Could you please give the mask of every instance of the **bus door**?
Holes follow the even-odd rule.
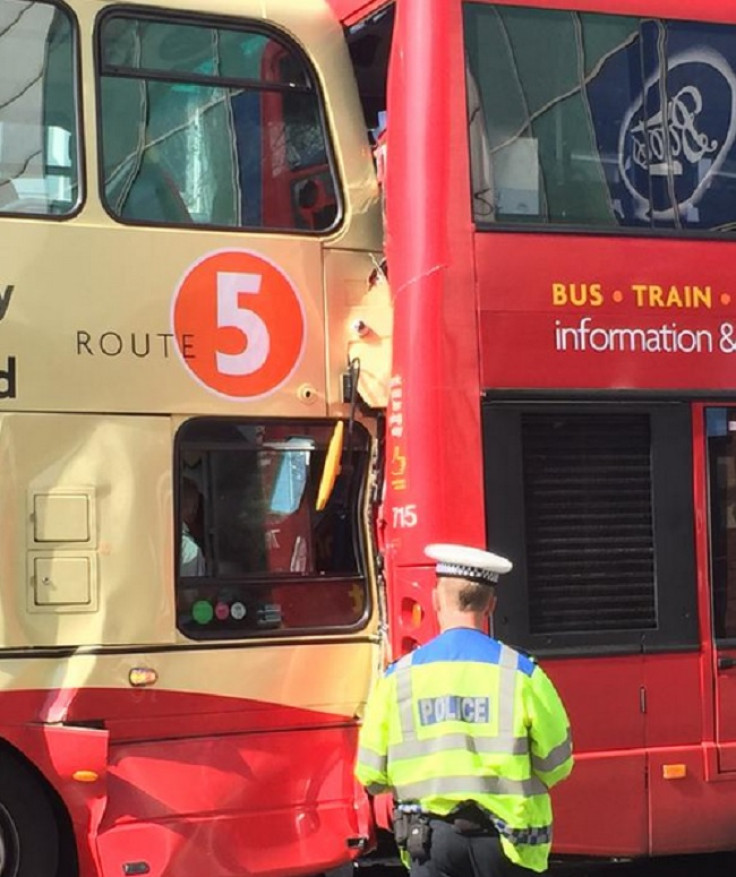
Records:
[[[707,480],[705,485],[708,514],[708,532],[710,556],[710,576],[715,672],[715,737],[718,747],[718,764],[721,771],[736,771],[736,406],[704,408]]]

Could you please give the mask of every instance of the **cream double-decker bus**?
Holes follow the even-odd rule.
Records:
[[[350,775],[358,711],[379,656],[380,607],[371,547],[376,424],[370,409],[385,404],[389,323],[384,283],[368,283],[381,247],[380,210],[372,158],[343,35],[327,6],[317,0],[222,0],[167,3],[0,0],[0,510],[0,873],[1,877],[289,875],[326,871],[354,858],[367,843],[371,820]]]

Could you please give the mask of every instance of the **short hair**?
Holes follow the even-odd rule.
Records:
[[[442,587],[444,591],[459,610],[464,611],[482,612],[488,608],[490,602],[495,595],[495,588],[491,585],[456,577],[438,576],[438,586]]]

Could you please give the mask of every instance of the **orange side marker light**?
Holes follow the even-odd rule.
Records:
[[[130,670],[128,675],[129,683],[132,687],[144,687],[154,685],[158,679],[158,675],[155,669],[146,667],[135,667]]]
[[[685,764],[664,764],[662,770],[663,778],[667,780],[684,778],[687,774],[687,768]]]
[[[75,781],[83,783],[90,783],[94,782],[99,778],[99,774],[97,772],[90,770],[77,770],[72,775],[72,777]]]

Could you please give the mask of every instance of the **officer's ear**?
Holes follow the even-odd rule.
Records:
[[[497,597],[495,588],[491,588],[491,595],[488,606],[488,611],[491,616],[494,612],[497,604]]]

